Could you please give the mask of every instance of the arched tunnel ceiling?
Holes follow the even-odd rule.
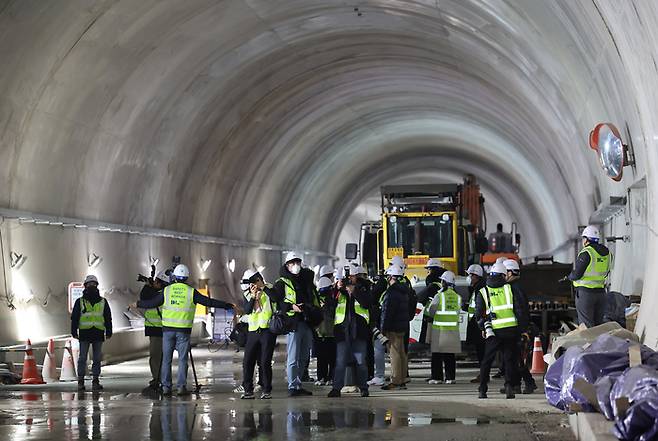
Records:
[[[602,68],[596,47],[608,45],[608,35],[601,29],[595,2],[517,2],[376,0],[347,3],[340,1],[207,0],[203,1],[81,2],[4,2],[0,17],[0,52],[9,67],[0,72],[0,119],[3,129],[2,204],[12,208],[328,250],[332,250],[341,226],[356,202],[392,176],[428,169],[477,173],[527,226],[536,243],[531,248],[537,252],[559,243],[585,221],[601,196],[600,175],[584,146],[588,127],[600,116],[614,116],[615,101],[622,95],[613,73]]]

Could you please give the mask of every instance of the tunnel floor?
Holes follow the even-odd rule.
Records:
[[[73,383],[59,383],[43,386],[4,386],[0,388],[0,439],[25,440],[83,440],[87,439],[126,440],[140,439],[163,440],[291,440],[358,439],[369,438],[381,440],[405,439],[428,440],[573,440],[566,416],[549,407],[542,393],[506,400],[496,392],[502,384],[501,380],[492,381],[489,400],[477,400],[477,386],[467,382],[477,374],[476,369],[458,368],[456,385],[428,386],[423,379],[429,375],[429,363],[415,361],[410,367],[412,380],[407,391],[388,392],[371,387],[371,398],[362,398],[355,394],[345,394],[339,399],[325,398],[329,388],[306,385],[315,394],[311,397],[290,398],[286,396],[282,354],[278,352],[275,366],[273,399],[244,401],[232,391],[241,375],[241,355],[229,350],[210,352],[204,347],[194,349],[195,364],[202,386],[200,395],[181,398],[157,399],[140,394],[149,377],[147,358],[104,367],[102,381],[106,389],[99,393],[77,393]],[[194,381],[190,370],[189,385]]]

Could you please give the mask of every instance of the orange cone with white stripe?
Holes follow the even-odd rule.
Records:
[[[55,356],[54,340],[50,338],[48,345],[43,364],[42,372],[43,378],[46,383],[53,383],[59,381],[59,376],[57,370]]]
[[[45,384],[41,376],[38,371],[34,356],[32,349],[30,340],[28,339],[25,350],[26,352],[24,360],[23,371],[22,377],[21,384]]]
[[[531,374],[545,374],[545,362],[543,356],[544,356],[541,341],[539,337],[535,337],[534,343],[532,367],[530,371]]]
[[[68,339],[64,351],[61,372],[60,381],[73,381],[77,380],[73,356],[71,346],[71,339]]]

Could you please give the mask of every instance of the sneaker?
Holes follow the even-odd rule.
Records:
[[[177,394],[179,396],[186,396],[191,394],[191,392],[185,387],[183,387],[178,389]]]
[[[432,385],[436,385],[444,383],[443,382],[442,380],[438,380],[432,379],[428,381],[428,384]]]
[[[98,379],[95,379],[92,383],[92,391],[99,391],[103,390],[103,386],[100,383]]]
[[[515,386],[511,387],[512,391],[512,393],[516,394],[520,394],[522,393],[521,386],[519,385],[517,386]],[[506,387],[502,387],[500,390],[501,395],[502,394],[506,394],[507,393],[507,389]]]
[[[367,389],[362,389],[360,392],[360,396],[363,397],[369,397],[369,390]]]
[[[260,399],[265,400],[272,399],[272,397],[271,393],[263,392],[260,397]]]
[[[244,400],[251,400],[255,399],[255,396],[253,392],[246,392],[242,394],[240,398]]]
[[[536,384],[532,384],[528,385],[526,384],[524,389],[522,390],[522,394],[532,394],[536,389],[537,391],[537,386]]]
[[[172,391],[169,389],[163,389],[162,393],[163,397],[171,397],[172,395]]]
[[[506,389],[506,399],[514,399],[515,397],[515,388],[513,387],[508,386]]]
[[[451,384],[456,384],[456,380],[447,380],[446,379],[445,384],[453,385]]]
[[[487,393],[483,391],[479,391],[479,393],[478,398],[481,399],[486,399],[488,398]]]
[[[332,398],[337,398],[341,397],[341,391],[332,388],[330,392],[328,393],[327,397]]]
[[[503,372],[499,370],[499,371],[495,373],[492,377],[493,378],[498,379],[503,377],[504,375],[504,373]]]
[[[379,377],[375,377],[366,383],[371,386],[383,386],[384,384],[385,383],[383,378]]]
[[[298,390],[299,394],[303,396],[312,396],[313,394],[312,392],[302,388]]]
[[[245,391],[244,387],[241,385],[240,385],[233,389],[234,394],[235,393],[244,393]]]
[[[326,386],[333,386],[333,380],[329,379],[330,380],[326,380],[324,384]]]
[[[406,385],[402,384],[403,385],[397,385],[393,383],[390,383],[386,385],[381,387],[382,390],[405,390],[407,389]]]

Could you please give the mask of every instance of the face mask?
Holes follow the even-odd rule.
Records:
[[[289,271],[294,275],[298,275],[300,273],[301,269],[301,265],[299,264],[293,264],[288,267]]]
[[[469,286],[472,285],[472,278],[469,274],[466,279]]]

